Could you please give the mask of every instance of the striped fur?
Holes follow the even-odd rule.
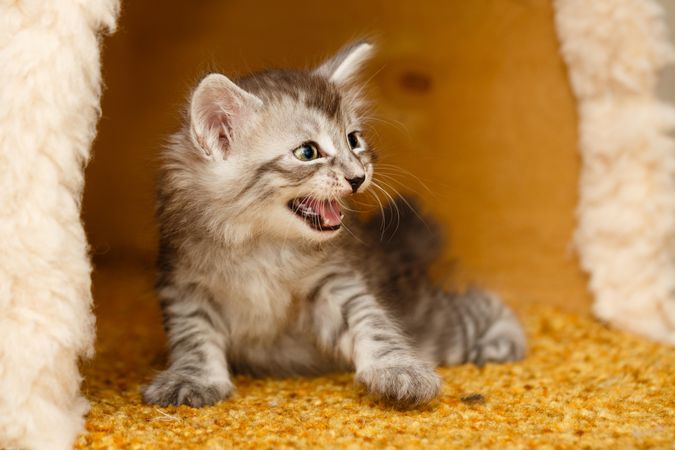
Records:
[[[367,190],[372,180],[375,156],[361,135],[354,149],[346,135],[363,129],[363,99],[352,83],[355,68],[344,64],[361,64],[371,47],[367,44],[357,44],[347,48],[313,72],[269,71],[252,75],[233,83],[221,76],[211,75],[202,81],[193,94],[185,127],[173,136],[163,155],[164,161],[158,187],[158,218],[160,229],[160,250],[157,287],[170,349],[169,367],[144,388],[144,401],[155,404],[205,406],[226,398],[232,391],[231,372],[280,376],[316,374],[339,370],[355,370],[357,380],[378,397],[402,406],[423,404],[437,396],[440,384],[433,368],[440,364],[502,362],[520,359],[525,351],[525,337],[515,317],[495,296],[476,290],[461,294],[444,292],[430,282],[426,271],[440,244],[435,227],[422,224],[415,214],[402,214],[396,236],[381,243],[377,221],[364,222],[344,211],[343,227],[350,231],[317,231],[289,210],[289,201],[302,195],[324,200],[335,199],[346,205],[353,189],[348,180],[364,176],[359,192]],[[325,156],[305,163],[293,156],[293,150],[308,140],[316,143]]]

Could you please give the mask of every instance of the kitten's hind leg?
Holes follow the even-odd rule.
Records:
[[[477,289],[471,289],[462,294],[457,294],[446,300],[450,329],[441,335],[446,342],[439,342],[438,353],[440,357],[439,363],[449,365],[469,362],[481,366],[487,363],[502,363],[520,360],[525,356],[527,343],[522,326],[511,310],[494,294]]]
[[[480,366],[489,363],[504,363],[522,359],[526,351],[526,338],[521,325],[516,317],[508,307],[504,305],[496,295],[474,288],[460,294],[450,294],[437,290],[418,305],[418,312],[409,316],[408,330],[415,340],[421,353],[428,359],[439,365],[453,365],[467,363],[473,363]]]

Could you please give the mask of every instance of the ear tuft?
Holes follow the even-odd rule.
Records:
[[[360,41],[355,43],[347,45],[334,56],[323,63],[313,72],[324,77],[337,84],[341,85],[349,82],[356,76],[364,63],[371,57],[374,52],[374,45],[366,41]]]
[[[222,74],[213,73],[203,79],[192,94],[189,111],[190,117],[190,131],[193,142],[204,154],[208,158],[212,158],[219,154],[224,158],[238,132],[262,105],[262,101],[254,95],[249,93],[242,89]]]

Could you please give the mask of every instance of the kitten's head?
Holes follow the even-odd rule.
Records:
[[[192,192],[205,221],[213,231],[225,233],[232,238],[243,238],[263,235],[324,241],[338,235],[344,211],[341,205],[348,196],[369,188],[373,172],[373,155],[363,137],[361,111],[364,103],[360,89],[353,83],[358,70],[371,54],[372,45],[361,42],[347,47],[312,71],[275,70],[256,73],[234,81],[220,74],[210,74],[200,82],[191,97],[187,125],[167,151],[167,172],[174,168],[172,183]]]

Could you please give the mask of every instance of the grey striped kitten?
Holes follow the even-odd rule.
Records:
[[[217,73],[203,79],[192,94],[186,123],[165,148],[158,192],[158,217],[161,237],[157,288],[170,347],[169,367],[144,388],[144,400],[152,404],[206,406],[227,398],[233,391],[231,372],[278,376],[315,374],[354,369],[357,380],[375,395],[399,405],[417,405],[430,401],[439,393],[440,381],[433,368],[437,365],[514,361],[523,357],[526,347],[524,334],[514,315],[494,296],[476,289],[462,294],[447,293],[430,283],[426,270],[440,248],[438,233],[403,207],[396,237],[381,243],[379,218],[364,222],[352,216],[347,206],[350,195],[370,188],[376,157],[362,136],[364,99],[354,80],[360,66],[372,53],[372,45],[362,42],[347,47],[313,71],[268,70],[233,81]]]

